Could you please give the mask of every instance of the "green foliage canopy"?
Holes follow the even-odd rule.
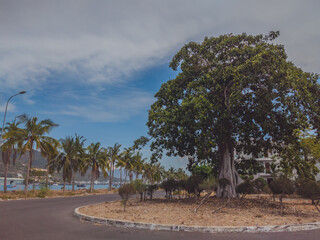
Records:
[[[246,153],[258,154],[261,150],[281,147],[297,140],[293,133],[297,129],[305,129],[310,125],[318,134],[320,130],[320,87],[318,81],[318,75],[311,73],[306,73],[289,61],[282,45],[271,43],[278,36],[280,32],[270,32],[270,34],[252,36],[244,33],[240,35],[222,35],[218,37],[205,38],[201,43],[191,42],[182,47],[180,51],[174,56],[170,66],[173,70],[179,70],[179,75],[163,84],[155,96],[158,100],[150,107],[148,120],[149,134],[152,138],[151,149],[154,153],[151,159],[160,159],[164,153],[170,156],[191,156],[189,161],[198,160],[207,160],[219,162],[219,178],[235,175],[233,165],[223,167],[228,154],[233,162],[233,148]],[[233,190],[237,181],[230,178]],[[225,173],[221,174],[222,168]]]

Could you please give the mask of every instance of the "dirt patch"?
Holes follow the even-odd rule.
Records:
[[[195,201],[189,199],[185,199],[169,201],[165,199],[157,199],[141,202],[137,199],[133,199],[128,202],[127,211],[123,212],[123,207],[120,201],[104,203],[81,208],[80,212],[87,215],[112,219],[159,224],[181,225],[192,226],[254,226],[277,225],[295,224],[316,222],[320,221],[320,215],[310,201],[299,199],[286,199],[284,205],[285,207],[283,216],[280,215],[280,204],[264,198],[255,199],[231,200],[227,205],[225,200],[210,198],[206,203],[199,208],[196,213],[195,210],[199,204],[199,200]]]

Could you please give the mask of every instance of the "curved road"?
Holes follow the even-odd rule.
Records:
[[[221,234],[199,233],[179,232],[155,231],[132,229],[118,228],[84,222],[73,216],[73,212],[76,207],[107,201],[111,201],[120,198],[115,194],[103,195],[65,198],[4,201],[0,201],[0,240],[78,240],[127,239],[131,240],[156,239],[172,239],[176,240],[180,239],[187,240],[195,239],[199,240],[208,239],[219,239],[249,240],[253,239],[292,240],[315,240],[320,239],[320,230],[282,233],[261,233],[257,234],[247,233]]]

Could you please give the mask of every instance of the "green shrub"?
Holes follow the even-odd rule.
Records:
[[[217,182],[214,176],[212,175],[199,184],[199,190],[202,191],[207,191],[214,190],[217,186]]]
[[[305,178],[301,178],[296,181],[297,193],[299,195],[305,198],[313,200],[314,197],[320,197],[320,184],[315,181]]]
[[[280,204],[280,212],[282,216],[283,214],[283,204],[282,200],[285,195],[287,194],[291,194],[294,192],[295,188],[293,183],[290,179],[283,175],[281,175],[273,180],[269,185],[270,188],[273,194],[279,196]]]
[[[126,210],[126,205],[129,198],[134,195],[136,191],[133,185],[131,184],[124,184],[123,186],[119,187],[118,192],[121,197],[123,201],[124,209],[125,212]]]
[[[252,181],[247,180],[237,186],[236,188],[236,192],[240,194],[242,194],[242,195],[241,199],[245,197],[245,195],[250,194],[256,193],[255,192],[255,190],[254,185]]]
[[[50,190],[49,188],[45,187],[41,187],[37,195],[37,197],[41,198],[45,198],[48,194]]]
[[[255,189],[257,193],[259,193],[263,192],[263,188],[267,185],[266,181],[262,178],[258,178],[254,180],[253,179],[252,185],[253,183],[253,186]]]
[[[271,194],[272,192],[268,185],[269,184],[267,184],[263,187],[262,192],[267,194]]]
[[[292,194],[294,191],[295,190],[293,182],[290,179],[283,175],[281,175],[273,180],[269,185],[270,188],[273,194],[279,195]]]

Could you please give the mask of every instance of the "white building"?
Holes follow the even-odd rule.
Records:
[[[253,157],[253,155],[252,154],[236,153],[235,151],[235,161],[239,161],[252,159],[253,158],[260,163],[264,167],[264,171],[260,172],[255,175],[254,174],[254,179],[258,178],[262,178],[266,180],[268,183],[273,180],[272,174],[271,163],[275,161],[275,163],[279,163],[280,162],[280,158],[276,156],[275,152],[269,151],[266,153],[259,153],[258,156]],[[316,181],[320,181],[320,173],[318,173],[316,177]],[[320,162],[315,165],[320,169]]]
[[[258,178],[262,178],[268,182],[269,183],[271,182],[273,178],[272,176],[271,163],[275,160],[277,159],[275,155],[272,151],[269,151],[265,153],[260,153],[256,156],[254,156],[251,154],[244,154],[243,152],[239,153],[235,152],[235,161],[239,161],[237,162],[244,160],[254,159],[258,162],[263,166],[264,170],[263,172],[260,172],[255,175],[254,174],[254,179]]]

